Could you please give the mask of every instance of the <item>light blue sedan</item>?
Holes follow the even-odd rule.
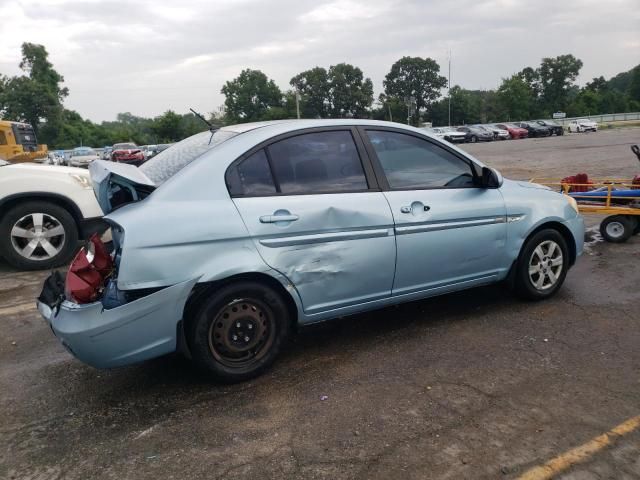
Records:
[[[584,224],[573,199],[536,184],[509,180],[461,150],[417,129],[394,123],[360,120],[297,120],[236,125],[194,135],[149,160],[141,168],[98,160],[89,165],[96,194],[112,230],[113,244],[110,253],[96,236],[78,254],[65,278],[55,274],[47,280],[37,305],[62,343],[79,359],[98,368],[118,367],[181,350],[222,380],[237,381],[258,375],[271,365],[291,332],[302,325],[505,280],[525,299],[547,299],[558,291],[583,248]]]

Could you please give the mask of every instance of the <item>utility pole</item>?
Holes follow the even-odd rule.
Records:
[[[297,119],[300,119],[300,109],[299,105],[300,97],[299,91],[296,89],[295,93],[296,105]]]
[[[448,126],[451,126],[451,95],[450,91],[451,87],[451,51],[449,48],[448,65]]]

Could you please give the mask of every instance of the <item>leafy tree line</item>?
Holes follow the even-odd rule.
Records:
[[[170,110],[154,118],[146,118],[135,116],[130,113],[120,113],[114,121],[97,124],[81,117],[77,112],[64,108],[63,103],[69,92],[67,88],[60,85],[64,82],[63,76],[58,73],[48,59],[48,54],[44,46],[24,42],[22,46],[22,59],[19,66],[25,74],[11,77],[0,74],[0,119],[29,122],[36,131],[39,142],[48,144],[52,148],[72,148],[80,145],[101,146],[127,141],[132,141],[140,145],[174,142],[203,130],[203,123],[192,114],[178,114]]]
[[[571,54],[542,59],[538,68],[528,67],[502,81],[497,90],[467,90],[455,84],[445,96],[441,95],[448,83],[437,62],[430,58],[404,56],[392,65],[383,82],[383,91],[374,101],[373,82],[356,66],[344,63],[323,67],[317,66],[293,76],[284,91],[260,70],[244,69],[238,77],[225,83],[220,92],[225,95],[224,114],[210,114],[209,120],[218,125],[275,119],[296,118],[299,110],[301,118],[368,118],[390,120],[417,125],[426,120],[438,125],[454,124],[477,123],[551,117],[553,112],[564,111],[569,116],[632,111],[640,111],[640,65],[609,80],[599,76],[580,89],[575,83],[583,64]],[[124,141],[133,141],[139,144],[165,143],[179,140],[204,129],[202,122],[191,113],[179,114],[170,110],[155,118],[145,118],[126,113],[118,114],[116,120],[98,124],[82,118],[77,112],[64,108],[63,103],[69,92],[63,85],[64,79],[48,60],[48,54],[44,46],[24,43],[22,47],[21,76],[8,77],[0,74],[0,118],[29,122],[36,128],[40,141],[56,148],[71,148],[81,144],[99,146]]]

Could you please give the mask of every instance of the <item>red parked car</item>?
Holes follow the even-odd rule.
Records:
[[[113,146],[113,150],[111,154],[111,160],[115,162],[127,163],[136,166],[140,166],[145,161],[145,157],[143,151],[133,143],[118,143]]]
[[[496,124],[495,127],[508,131],[512,139],[528,138],[528,131],[525,129],[510,123],[503,123],[501,124]]]

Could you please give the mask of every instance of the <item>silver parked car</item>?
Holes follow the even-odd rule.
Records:
[[[100,159],[100,155],[96,151],[91,148],[87,147],[77,147],[71,152],[70,157],[68,162],[69,166],[74,167],[88,167],[90,163],[96,160]]]
[[[95,192],[113,232],[112,252],[95,236],[73,261],[65,279],[55,272],[46,282],[37,305],[59,339],[78,359],[100,368],[121,366],[181,350],[222,380],[235,381],[250,378],[264,371],[274,360],[293,328],[302,325],[508,279],[522,297],[542,300],[556,293],[583,247],[584,225],[573,199],[532,183],[504,180],[500,174],[454,146],[417,129],[394,123],[360,120],[298,120],[235,125],[189,137],[139,167],[97,160],[90,167]]]

